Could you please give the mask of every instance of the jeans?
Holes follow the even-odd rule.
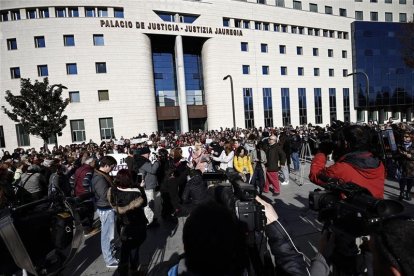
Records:
[[[291,155],[292,161],[294,166],[294,170],[297,171],[298,171],[300,167],[299,158],[299,152],[292,152]]]
[[[155,190],[153,189],[146,189],[145,192],[147,199],[147,206],[144,207],[144,212],[149,224],[150,224],[153,222],[154,218],[154,209],[155,205],[154,198]]]
[[[101,248],[103,257],[106,265],[110,265],[118,261],[112,256],[111,247],[111,242],[114,238],[115,222],[115,215],[114,210],[110,209],[97,209],[98,214],[101,222]]]
[[[281,169],[283,173],[285,181],[283,182],[288,183],[289,183],[289,169],[287,165],[286,166],[282,166]]]

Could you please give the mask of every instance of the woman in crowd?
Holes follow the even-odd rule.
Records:
[[[260,193],[262,193],[266,180],[265,165],[267,162],[266,155],[264,151],[263,150],[263,142],[258,142],[255,149],[251,153],[251,159],[253,171],[252,181],[250,182],[254,185],[258,185]]]
[[[244,182],[249,182],[251,177],[253,173],[253,170],[250,157],[248,156],[244,147],[243,146],[239,146],[236,150],[234,160],[234,167],[236,171],[240,174]]]
[[[220,163],[219,169],[224,171],[228,168],[233,168],[233,164],[234,154],[233,147],[230,142],[226,142],[224,146],[224,150],[222,152],[220,156],[216,157],[212,154],[214,153],[212,151],[211,159]]]
[[[139,188],[134,187],[132,177],[130,173],[127,169],[121,169],[117,174],[114,183],[116,187],[112,187],[109,189],[107,194],[108,200],[115,211],[117,215],[116,224],[121,241],[121,253],[118,267],[118,271],[121,276],[128,275],[128,267],[131,272],[136,272],[139,265],[139,248],[145,240],[146,236],[146,227],[148,222],[145,216],[143,208],[146,204],[143,194]]]
[[[194,150],[192,153],[192,159],[193,167],[195,170],[199,170],[203,173],[207,171],[208,170],[209,162],[210,161],[209,156],[206,152],[202,145],[198,140],[194,145]]]

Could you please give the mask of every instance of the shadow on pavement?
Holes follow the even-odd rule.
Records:
[[[70,264],[70,269],[67,268],[63,271],[63,275],[80,276],[96,259],[100,257],[101,253],[100,242],[100,232],[85,240],[84,245],[80,251],[77,254]]]

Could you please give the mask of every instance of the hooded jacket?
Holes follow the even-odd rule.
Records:
[[[312,161],[309,177],[312,182],[318,185],[324,185],[331,179],[337,179],[343,181],[343,183],[352,182],[366,189],[376,198],[382,199],[384,196],[385,169],[383,164],[378,158],[374,157],[372,153],[365,151],[358,151],[346,154],[339,159],[336,163],[328,167],[325,167],[327,159],[326,155],[322,153],[317,153]]]

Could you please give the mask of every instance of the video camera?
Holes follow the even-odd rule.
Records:
[[[215,187],[215,200],[220,203],[225,205],[228,209],[232,211],[238,219],[246,224],[248,232],[260,231],[264,230],[266,219],[264,212],[264,207],[255,201],[255,198],[257,194],[257,190],[253,185],[243,182],[239,174],[233,168],[228,168],[225,173],[220,172],[212,173],[203,173],[203,181],[216,181],[218,180],[223,181]],[[226,183],[225,180],[229,180],[229,183]]]
[[[309,208],[319,212],[318,216],[318,220],[323,222],[334,232],[344,234],[354,238],[368,235],[378,223],[387,218],[400,214],[404,209],[403,205],[399,202],[392,200],[380,200],[371,196],[368,190],[350,182],[342,184],[337,181],[334,181],[324,185],[325,190],[317,189],[309,194]]]

